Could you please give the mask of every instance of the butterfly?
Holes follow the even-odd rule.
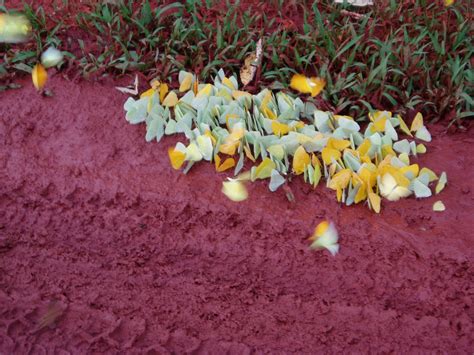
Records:
[[[0,14],[0,43],[17,43],[26,42],[30,36],[32,28],[30,22],[25,16],[21,15],[16,15]]]
[[[423,122],[423,118],[422,113],[418,112],[412,122],[410,130],[415,133],[415,137],[419,139],[423,140],[427,142],[430,142],[432,138],[430,133],[427,129]]]
[[[321,78],[317,77],[313,77],[309,78],[303,75],[299,74],[295,74],[292,78],[290,83],[290,87],[295,90],[301,93],[307,93],[314,97],[320,93],[324,88],[326,84],[325,80]]]
[[[32,72],[32,80],[34,85],[37,90],[41,90],[45,85],[48,77],[47,72],[43,65],[39,63],[33,67]]]
[[[239,202],[243,201],[248,198],[248,193],[244,183],[236,179],[234,179],[228,178],[228,181],[223,182],[222,191],[229,199],[235,202]]]
[[[402,198],[409,196],[411,192],[408,188],[398,185],[394,177],[389,173],[385,173],[380,180],[379,178],[378,184],[381,195],[390,201],[397,201]]]
[[[436,195],[437,194],[438,194],[443,190],[447,183],[447,176],[446,172],[442,172],[439,179],[437,184],[435,188]]]
[[[327,221],[323,221],[316,227],[312,237],[309,238],[313,241],[310,248],[315,249],[321,249],[325,248],[334,256],[339,252],[338,235],[337,231],[333,223]]]
[[[445,211],[446,208],[443,202],[441,201],[436,201],[433,205],[433,211],[440,212]]]
[[[62,61],[64,57],[63,53],[54,47],[49,47],[47,50],[42,53],[41,58],[41,62],[45,68],[49,68],[57,65]]]

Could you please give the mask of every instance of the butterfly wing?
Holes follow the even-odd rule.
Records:
[[[383,197],[388,198],[396,187],[397,187],[397,183],[395,179],[391,174],[387,173],[383,175],[381,179],[379,179],[379,188],[380,192]]]
[[[391,193],[386,196],[386,198],[390,201],[397,201],[401,198],[404,198],[410,195],[411,193],[411,191],[407,188],[401,186],[397,186]]]

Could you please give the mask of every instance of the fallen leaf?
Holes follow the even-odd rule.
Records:
[[[138,93],[138,75],[135,76],[134,84],[126,87],[114,87],[121,92],[126,94],[137,95]],[[150,90],[152,90],[151,88]]]
[[[241,81],[244,86],[248,85],[254,78],[257,68],[260,64],[262,53],[262,41],[260,38],[256,45],[256,52],[250,54],[245,58],[244,63],[240,70],[240,77]]]

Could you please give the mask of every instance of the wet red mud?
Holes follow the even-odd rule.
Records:
[[[340,207],[333,193],[322,186],[314,191],[297,178],[291,184],[297,203],[289,204],[282,191],[271,193],[264,182],[251,184],[249,200],[239,204],[228,201],[220,191],[225,174],[217,174],[209,163],[195,166],[187,176],[171,169],[166,151],[178,138],[167,138],[159,143],[145,143],[145,126],[130,126],[125,120],[122,108],[126,96],[116,91],[111,83],[72,83],[53,75],[47,86],[56,94],[52,99],[39,96],[26,78],[23,89],[0,92],[0,354],[134,353],[251,354],[363,352],[384,353],[470,353],[473,349],[474,290],[472,212],[474,196],[474,138],[471,132],[445,135],[441,126],[430,127],[435,138],[418,162],[439,172],[447,170],[449,185],[439,196],[417,201],[413,197],[396,203],[385,203],[381,215],[372,214],[365,206]],[[334,221],[340,232],[341,251],[335,258],[325,251],[310,251],[307,238],[316,224],[326,218]],[[432,212],[432,204],[440,198],[448,209],[442,213]]]

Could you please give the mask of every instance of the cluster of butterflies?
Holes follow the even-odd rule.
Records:
[[[337,201],[348,205],[364,202],[376,213],[380,213],[382,197],[390,201],[395,201],[413,195],[418,198],[430,197],[433,193],[429,185],[436,181],[435,194],[441,192],[447,183],[447,175],[443,171],[438,178],[436,173],[411,161],[419,154],[424,154],[427,149],[423,142],[431,142],[431,136],[423,121],[421,113],[417,113],[409,128],[401,116],[387,111],[377,111],[369,114],[369,122],[364,131],[352,117],[333,114],[319,110],[310,102],[305,102],[282,91],[275,94],[267,88],[255,95],[239,90],[238,80],[233,76],[229,77],[221,70],[214,79],[213,84],[200,84],[194,74],[183,71],[179,73],[179,90],[170,91],[167,84],[152,80],[150,89],[141,94],[139,100],[129,97],[124,105],[127,121],[133,124],[146,123],[146,141],[160,141],[163,136],[181,133],[186,137],[187,143],[180,142],[167,150],[173,169],[183,169],[186,174],[195,163],[205,161],[213,163],[218,173],[233,169],[234,177],[223,182],[222,191],[229,199],[238,202],[248,198],[246,183],[257,180],[269,179],[269,190],[275,191],[285,184],[290,175],[302,175],[305,181],[315,187],[324,179],[327,187],[335,191]],[[338,234],[334,224],[324,220],[316,228],[311,238],[311,248],[320,249],[324,248],[334,255],[339,251]],[[322,79],[297,74],[291,80],[290,87],[301,93],[305,93],[316,96],[326,85]],[[433,205],[433,211],[442,211],[446,208],[440,200]],[[254,163],[250,170],[242,171],[246,160]],[[136,82],[135,89],[131,94],[138,94]]]
[[[335,191],[337,200],[347,205],[364,202],[376,213],[380,213],[382,197],[392,202],[412,195],[420,199],[433,195],[429,185],[437,181],[435,193],[439,193],[447,183],[447,175],[443,172],[439,177],[431,170],[410,161],[415,157],[426,152],[426,146],[419,141],[430,142],[432,137],[423,122],[421,113],[417,114],[409,128],[400,115],[394,115],[387,111],[377,111],[369,114],[369,123],[363,132],[359,124],[352,117],[337,115],[319,110],[313,104],[291,96],[281,91],[275,94],[267,88],[255,95],[239,90],[237,79],[233,76],[227,78],[221,69],[214,79],[214,84],[200,84],[194,74],[182,71],[179,75],[179,89],[171,92],[166,84],[154,81],[151,88],[142,94],[139,99],[129,98],[125,103],[126,118],[131,124],[146,123],[146,141],[159,140],[165,135],[181,133],[187,138],[187,143],[180,143],[169,149],[169,158],[174,169],[184,168],[185,174],[196,163],[203,160],[213,163],[217,172],[233,169],[234,177],[224,183],[223,192],[233,201],[241,201],[249,197],[244,182],[269,178],[269,190],[274,191],[284,185],[289,175],[303,175],[305,181],[316,187],[323,178],[327,187]],[[319,79],[295,75],[290,86],[300,91],[315,94],[321,90]],[[249,171],[242,172],[246,159],[255,164]],[[399,139],[402,134],[408,138]]]

